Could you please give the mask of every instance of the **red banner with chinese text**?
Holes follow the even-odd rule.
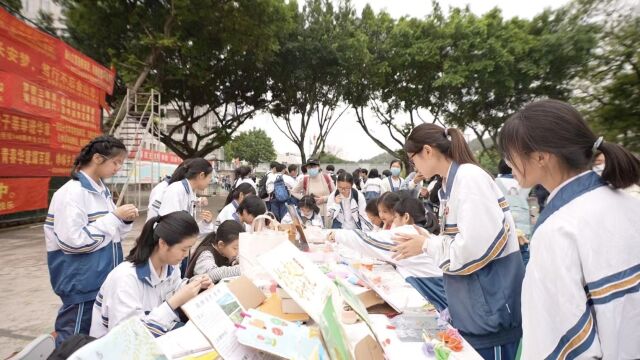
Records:
[[[0,178],[0,215],[10,214],[23,211],[43,209],[48,208],[48,196],[49,178]]]
[[[97,136],[101,135],[101,131],[82,128],[73,125],[64,121],[40,117],[29,115],[8,109],[0,108],[0,142],[25,145],[79,152],[84,145]]]
[[[58,39],[35,28],[30,26],[12,15],[2,8],[0,8],[0,35],[5,38],[15,43],[21,44],[28,50],[27,53],[32,55],[39,54],[41,58],[59,65],[61,69],[76,76],[86,82],[110,94],[112,93],[115,76],[115,71],[105,67]]]
[[[37,82],[51,88],[64,92],[68,95],[98,106],[105,103],[105,92],[62,69],[58,63],[48,60],[39,53],[35,53],[27,47],[10,39],[5,38],[0,35],[0,69],[4,71],[17,74],[23,77]]]
[[[100,110],[95,106],[90,105],[85,102],[73,99],[60,92],[48,89],[43,86],[27,80],[14,74],[0,72],[0,107],[14,109],[30,114],[42,117],[46,117],[63,120],[71,124],[94,130],[100,129]]]
[[[163,152],[151,150],[142,149],[141,151],[140,160],[143,161],[157,162],[175,164],[180,164],[183,160],[178,156],[172,153]],[[129,152],[129,158],[135,158],[135,152]]]
[[[21,144],[7,143],[0,143],[0,176],[4,177],[43,176],[69,176],[77,152],[66,151],[34,146],[26,146]]]

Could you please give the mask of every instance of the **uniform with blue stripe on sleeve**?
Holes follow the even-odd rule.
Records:
[[[94,337],[101,337],[120,323],[130,317],[135,316],[140,318],[150,332],[156,337],[160,336],[171,330],[179,321],[179,316],[170,306],[167,301],[187,280],[181,280],[180,271],[177,266],[164,265],[160,274],[156,274],[150,259],[145,264],[135,265],[128,261],[121,264],[109,274],[98,294],[93,309],[90,335]]]
[[[440,194],[441,235],[429,235],[423,245],[423,249],[427,255],[433,258],[442,270],[452,324],[478,352],[486,358],[502,354],[515,354],[522,332],[520,306],[521,287],[524,274],[524,267],[520,253],[513,219],[502,193],[489,174],[474,164],[459,164],[452,162]]]
[[[55,293],[61,298],[63,304],[56,319],[57,345],[73,334],[83,333],[88,334],[91,317],[90,312],[99,289],[109,272],[123,260],[121,241],[123,237],[131,228],[131,223],[125,223],[113,213],[116,208],[109,191],[102,182],[97,183],[81,170],[77,174],[78,180],[70,180],[53,195],[44,227],[47,255],[47,260],[51,283]]]
[[[196,203],[198,200],[195,192],[187,179],[182,179],[184,180],[174,182],[168,186],[163,195],[160,207],[158,211],[159,215],[163,216],[176,211],[186,211],[193,216],[195,213]],[[214,223],[196,219],[200,230],[200,234],[206,234],[214,231]]]
[[[523,359],[584,359],[588,358],[619,359],[640,359],[640,353],[640,205],[640,201],[607,186],[595,172],[588,171],[566,181],[551,193],[546,207],[541,214],[533,234],[530,247],[531,255],[523,285],[522,302],[523,326]]]

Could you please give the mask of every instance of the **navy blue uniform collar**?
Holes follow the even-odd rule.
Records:
[[[136,274],[139,280],[145,282],[151,286],[153,286],[151,279],[151,275],[150,260],[148,260],[142,264],[135,265],[136,270]],[[173,267],[169,265],[165,265],[167,266],[167,278],[169,278],[173,271]]]
[[[440,198],[443,199],[447,200],[450,196],[455,177],[457,173],[459,166],[455,161],[451,163],[446,179],[446,185],[443,184],[443,185],[440,190],[439,195],[440,193]]]
[[[90,192],[97,194],[102,194],[94,187],[93,183],[94,184],[93,180],[91,179],[81,171],[78,171],[76,174],[78,180],[83,188]],[[100,184],[105,190],[104,189],[104,194],[107,198],[111,196],[111,194],[109,190],[102,181],[103,180],[100,180]]]
[[[190,184],[189,184],[187,179],[184,179],[181,181],[184,187],[187,194],[190,194],[191,190],[190,189]]]
[[[580,196],[590,191],[602,186],[606,186],[606,182],[596,173],[592,171],[589,171],[574,178],[560,188],[553,196],[540,215],[534,228],[533,233],[554,213],[568,203]]]

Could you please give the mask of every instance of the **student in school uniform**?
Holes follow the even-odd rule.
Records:
[[[173,176],[177,176],[181,173],[181,169],[184,165],[184,164],[190,162],[190,158],[184,161],[176,168],[171,176],[167,176],[154,187],[151,192],[149,198],[147,216],[147,221],[152,218],[158,216],[158,211],[159,211],[164,193],[170,184],[176,180],[172,181],[171,180]]]
[[[447,302],[442,285],[442,272],[431,258],[423,254],[405,259],[397,260],[393,258],[393,250],[395,243],[391,238],[398,233],[418,233],[413,225],[402,225],[389,230],[382,230],[375,232],[366,232],[359,230],[334,230],[329,236],[329,241],[334,241],[356,251],[361,255],[373,258],[393,264],[401,276],[441,312],[447,308]]]
[[[236,213],[233,214],[233,220],[240,224],[245,226],[245,231],[252,232],[252,226],[254,221],[256,217],[266,214],[267,210],[265,202],[261,199],[254,195],[247,195],[242,202],[238,207]]]
[[[315,201],[314,196],[306,195],[301,198],[296,209],[297,213],[301,220],[303,226],[312,226],[320,228],[324,228],[324,223],[321,217],[319,212],[320,210]],[[293,222],[288,211],[282,220],[282,224],[292,224]]]
[[[396,192],[400,191],[404,180],[400,176],[402,169],[402,162],[399,160],[393,160],[390,164],[389,170],[392,176],[387,177],[382,183],[383,188],[382,192]]]
[[[187,255],[197,239],[199,228],[193,217],[184,211],[177,211],[153,218],[146,223],[135,245],[124,262],[119,265],[109,274],[97,295],[93,309],[90,335],[98,338],[103,336],[120,323],[132,316],[138,317],[155,337],[161,336],[175,327],[180,320],[176,311],[184,304],[196,296],[200,290],[208,288],[212,283],[207,275],[183,281],[178,266]]]
[[[362,191],[367,201],[374,199],[378,199],[383,191],[383,181],[380,177],[377,169],[374,168],[370,170],[367,181],[362,187]]]
[[[378,203],[378,199],[373,199],[368,201],[365,210],[369,221],[373,226],[371,230],[376,231],[380,230],[385,226],[379,215],[377,203]]]
[[[395,218],[394,208],[396,204],[400,201],[400,197],[397,193],[391,192],[383,193],[381,197],[377,199],[378,216],[382,220],[383,224],[382,230],[389,230],[393,227],[393,223]]]
[[[366,212],[366,200],[364,196],[360,191],[353,189],[353,176],[348,173],[344,173],[337,177],[337,190],[329,196],[328,203],[328,213],[332,223],[332,228],[337,229],[357,229],[369,231],[374,227],[369,221]]]
[[[254,187],[247,183],[241,184],[230,192],[227,197],[224,208],[220,211],[216,219],[215,227],[227,220],[234,220],[233,216],[237,211],[238,206],[240,205],[246,196],[251,195],[257,195]]]
[[[623,189],[640,182],[640,162],[637,157],[619,145],[605,141],[594,134],[577,110],[567,103],[554,100],[543,100],[529,104],[508,119],[500,133],[499,146],[520,185],[526,188],[540,183],[550,191],[547,205],[540,215],[533,232],[530,249],[530,259],[522,288],[523,343],[522,350],[523,359],[588,359],[640,359],[640,353],[640,247],[638,243],[640,231],[640,202],[624,193]],[[606,164],[601,176],[591,170],[592,159],[598,150],[606,156]]]
[[[120,169],[127,156],[127,150],[122,142],[111,136],[99,136],[85,145],[75,159],[70,180],[54,193],[49,207],[44,229],[47,254],[47,261],[51,284],[55,293],[61,298],[62,304],[55,321],[56,341],[57,346],[74,334],[88,334],[91,323],[91,311],[97,292],[110,271],[123,260],[121,240],[131,229],[131,224],[138,214],[138,210],[131,203],[116,208],[110,192],[103,182],[104,179],[114,176]]]
[[[440,215],[441,233],[437,236],[420,229],[418,234],[407,235],[399,234],[393,238],[399,243],[394,249],[397,258],[401,259],[425,253],[442,269],[452,324],[484,359],[514,359],[522,333],[520,305],[520,299],[524,267],[520,253],[513,218],[502,193],[489,174],[479,167],[461,131],[457,129],[444,129],[434,124],[422,124],[413,129],[406,141],[404,148],[418,171],[428,178],[438,174],[444,178],[440,196]]]
[[[293,190],[292,195],[299,199],[305,195],[313,195],[320,209],[320,213],[325,221],[326,226],[328,222],[327,207],[327,201],[329,197],[335,190],[335,184],[327,174],[321,173],[320,168],[320,162],[316,159],[309,159],[306,164],[307,170],[307,174],[298,182]]]
[[[207,274],[215,284],[225,278],[241,276],[240,267],[237,263],[239,251],[239,234],[245,230],[243,226],[235,221],[231,220],[227,220],[218,227],[216,233],[209,234],[201,243],[196,250],[193,256],[187,271],[187,277],[189,278],[195,275]]]
[[[201,204],[201,200],[197,198],[196,191],[201,191],[207,188],[211,181],[213,168],[209,162],[202,158],[193,158],[178,171],[176,176],[172,176],[173,183],[170,184],[164,193],[159,211],[159,215],[163,216],[175,211],[186,211],[193,216],[198,217],[197,221],[200,228],[200,233],[205,234],[214,231],[213,216],[211,212],[207,210],[200,211],[200,214],[196,214],[197,207]]]
[[[284,171],[288,170],[284,164],[277,163],[275,167],[275,172],[267,174],[266,189],[269,197],[268,208],[276,217],[276,219],[280,221],[287,211],[286,205],[290,204],[291,193],[296,184],[291,177],[287,176]],[[287,195],[286,200],[278,199],[277,197],[276,190],[282,191],[283,197]]]
[[[236,187],[243,183],[247,183],[253,186],[257,194],[258,188],[256,183],[252,176],[252,171],[251,167],[247,166],[240,166],[234,171],[235,179],[232,188]]]

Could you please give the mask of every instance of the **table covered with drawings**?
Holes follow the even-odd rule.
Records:
[[[254,258],[247,261],[252,264],[251,278],[245,276],[220,283],[202,293],[182,307],[190,320],[185,326],[156,339],[157,351],[148,359],[341,359],[481,359],[471,347],[450,325],[440,319],[438,312],[390,265],[371,258],[364,258],[352,250],[324,241],[329,230],[301,231],[305,245],[300,247],[300,239],[291,242],[284,234],[280,243],[264,253],[243,254]],[[262,231],[240,239],[246,242],[259,241]]]

